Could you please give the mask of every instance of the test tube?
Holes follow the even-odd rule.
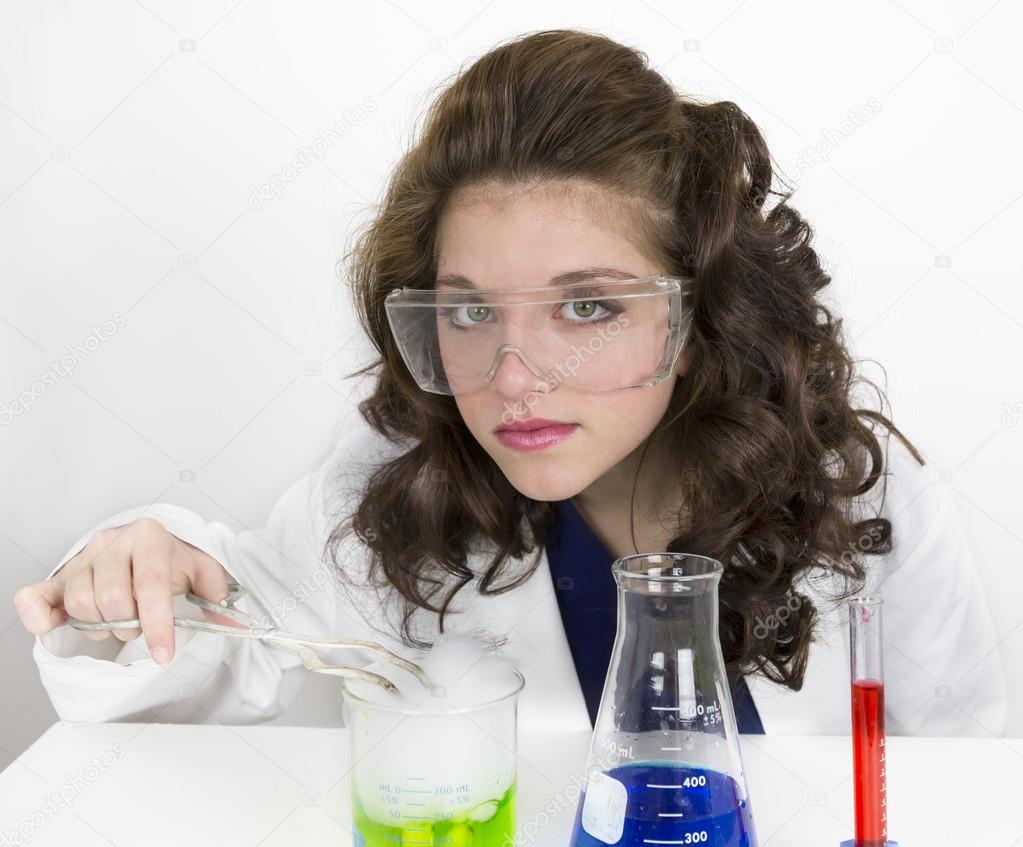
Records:
[[[855,824],[855,841],[842,843],[853,847],[897,847],[896,842],[887,840],[886,753],[882,616],[882,598],[878,596],[862,596],[848,600],[850,636],[851,703],[854,780]]]

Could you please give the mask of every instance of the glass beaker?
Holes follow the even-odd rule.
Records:
[[[526,680],[517,669],[513,688],[495,699],[467,704],[450,695],[443,686],[435,686],[415,707],[397,706],[360,696],[347,678],[341,682],[344,722],[350,729],[353,834],[355,847],[404,847],[408,845],[435,847],[490,847],[511,843],[515,830],[517,721],[517,700]]]
[[[700,555],[666,552],[626,556],[615,561],[611,568],[618,587],[617,630],[587,761],[587,781],[579,800],[571,843],[572,847],[661,844],[756,847],[757,842],[738,741],[738,731],[718,633],[718,583],[724,569],[719,561]]]

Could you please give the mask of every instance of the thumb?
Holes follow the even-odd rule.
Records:
[[[14,595],[14,602],[18,617],[28,632],[34,635],[41,635],[65,623],[69,617],[63,606],[64,592],[64,580],[45,580],[25,586]]]

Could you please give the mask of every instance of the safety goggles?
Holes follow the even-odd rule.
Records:
[[[449,395],[469,395],[486,387],[494,379],[507,354],[513,354],[535,376],[530,390],[549,390],[561,384],[586,393],[600,393],[656,384],[672,373],[691,326],[691,279],[658,276],[620,281],[591,280],[566,286],[509,289],[443,288],[392,290],[385,299],[385,308],[394,339],[412,376],[423,391]]]

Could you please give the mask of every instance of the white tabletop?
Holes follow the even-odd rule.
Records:
[[[138,845],[332,845],[346,847],[352,843],[347,731],[342,728],[121,723],[69,725],[58,722],[0,775],[0,845],[12,844],[134,847]],[[1023,797],[1023,739],[925,738],[891,736],[888,740],[889,836],[905,847],[1023,845],[1023,820],[1015,812]],[[852,834],[851,760],[848,737],[740,736],[759,847],[836,847]],[[590,734],[519,734],[517,844],[539,847],[567,847],[583,776]]]

